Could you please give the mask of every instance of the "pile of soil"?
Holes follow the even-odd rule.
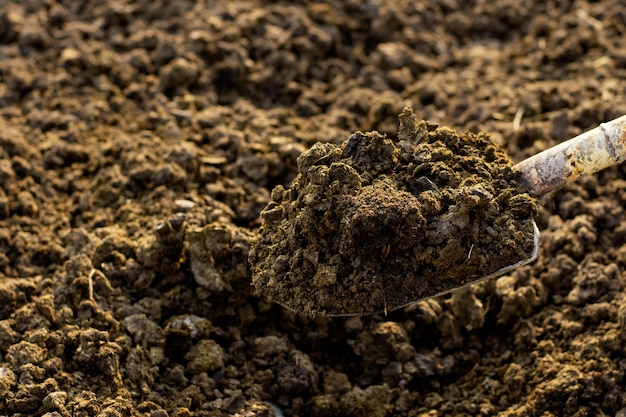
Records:
[[[418,123],[411,107],[406,107],[400,115],[400,127],[396,141],[375,132],[354,134],[340,146],[319,142],[298,158],[298,175],[286,191],[280,184],[272,192],[272,202],[260,213],[264,222],[250,252],[253,284],[260,293],[284,306],[309,315],[345,315],[387,312],[425,298],[441,294],[498,273],[508,267],[532,258],[536,250],[534,216],[536,212],[535,200],[519,185],[520,172],[512,170],[512,162],[501,148],[492,143],[487,134],[458,133],[424,121]]]
[[[250,249],[275,186],[287,189],[298,174],[297,158],[309,149],[339,145],[356,131],[376,131],[397,145],[398,113],[411,104],[418,118],[462,131],[485,131],[517,161],[626,112],[626,17],[621,0],[579,1],[342,1],[318,2],[114,0],[93,1],[33,0],[0,2],[0,415],[15,416],[372,416],[483,416],[625,415],[624,374],[626,367],[626,275],[626,169],[618,166],[569,186],[549,197],[537,213],[542,243],[537,261],[500,277],[383,315],[327,319],[298,315],[259,296],[251,284]]]

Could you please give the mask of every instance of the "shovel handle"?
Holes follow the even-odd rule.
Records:
[[[570,182],[584,175],[592,174],[626,160],[626,115],[602,124],[597,127],[524,160],[514,166],[522,172],[521,184],[526,187],[531,195],[537,197],[558,189]]]

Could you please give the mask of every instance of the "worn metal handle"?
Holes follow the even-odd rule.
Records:
[[[626,115],[625,115],[611,121],[601,124],[597,127],[520,162],[515,167],[522,171],[521,183],[528,189],[530,194],[538,197],[548,192],[556,190],[568,183],[584,175],[592,174],[626,160]]]

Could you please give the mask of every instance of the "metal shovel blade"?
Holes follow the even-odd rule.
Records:
[[[536,197],[546,194],[583,175],[588,175],[626,160],[626,116],[615,119],[512,166],[508,166],[507,157],[484,136],[466,133],[463,137],[448,129],[416,120],[410,108],[405,108],[401,114],[398,138],[395,142],[375,132],[356,133],[340,146],[329,144],[316,144],[298,159],[299,174],[288,191],[278,186],[272,193],[272,201],[261,214],[264,223],[252,245],[249,258],[253,271],[252,283],[259,294],[289,309],[312,316],[346,316],[388,312],[426,298],[437,296],[482,280],[504,274],[535,259],[538,251],[539,233],[533,218],[536,214]]]

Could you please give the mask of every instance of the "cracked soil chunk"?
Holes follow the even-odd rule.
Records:
[[[253,284],[260,293],[286,307],[312,316],[358,314],[381,312],[399,308],[417,300],[443,293],[470,283],[530,257],[534,249],[534,218],[537,203],[518,184],[518,175],[507,155],[491,141],[487,134],[457,133],[452,130],[423,121],[418,122],[411,108],[406,108],[400,116],[400,129],[397,138],[388,138],[376,132],[356,133],[341,145],[317,144],[299,158],[297,176],[288,191],[279,186],[272,191],[272,199],[261,215],[264,221],[250,253],[250,260],[253,267]]]

